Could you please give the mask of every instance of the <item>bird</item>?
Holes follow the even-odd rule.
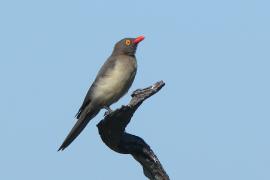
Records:
[[[137,62],[135,54],[137,49],[138,44],[146,38],[142,35],[135,38],[125,38],[117,42],[114,47],[112,53],[102,66],[99,71],[94,81],[90,87],[85,97],[83,102],[76,115],[77,121],[57,151],[62,151],[70,145],[77,137],[83,130],[89,122],[92,119],[98,114],[101,109],[106,109],[110,114],[111,110],[110,105],[116,102],[123,96],[127,93],[133,82],[137,71]]]

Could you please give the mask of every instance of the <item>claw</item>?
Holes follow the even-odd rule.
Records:
[[[104,113],[104,116],[106,116],[113,112],[113,110],[108,106],[104,106],[104,109],[108,110]]]

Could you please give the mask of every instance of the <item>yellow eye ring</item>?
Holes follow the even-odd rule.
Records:
[[[131,43],[131,41],[130,40],[126,40],[125,43],[125,44],[129,46]]]

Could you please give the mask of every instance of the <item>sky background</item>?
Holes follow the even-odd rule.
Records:
[[[145,179],[140,165],[131,156],[118,154],[112,151],[103,144],[98,134],[96,125],[104,114],[104,110],[92,121],[78,138],[64,152],[56,152],[75,122],[74,116],[81,104],[87,91],[100,67],[111,53],[114,43],[125,37],[134,37],[145,34],[146,39],[140,44],[137,51],[138,69],[135,81],[128,94],[112,107],[114,109],[129,102],[131,92],[138,88],[143,88],[163,79],[167,85],[157,94],[145,102],[136,113],[126,131],[144,138],[156,153],[172,180],[270,180],[270,86],[269,82],[270,74],[270,2],[261,0],[236,0],[216,1],[212,0],[168,1],[106,1],[102,0],[90,1],[85,0],[73,1],[67,0],[57,1],[12,0],[0,2],[0,117],[0,179],[11,180],[23,179],[32,180],[63,179],[67,180],[112,179],[127,179],[134,180]]]

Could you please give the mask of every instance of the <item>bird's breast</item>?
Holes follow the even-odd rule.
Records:
[[[118,100],[127,92],[133,81],[136,73],[137,67],[136,60],[130,59],[119,59],[115,61],[115,66],[108,71],[99,81],[96,87],[95,92],[95,97],[101,100],[103,105],[109,105],[117,101]]]

